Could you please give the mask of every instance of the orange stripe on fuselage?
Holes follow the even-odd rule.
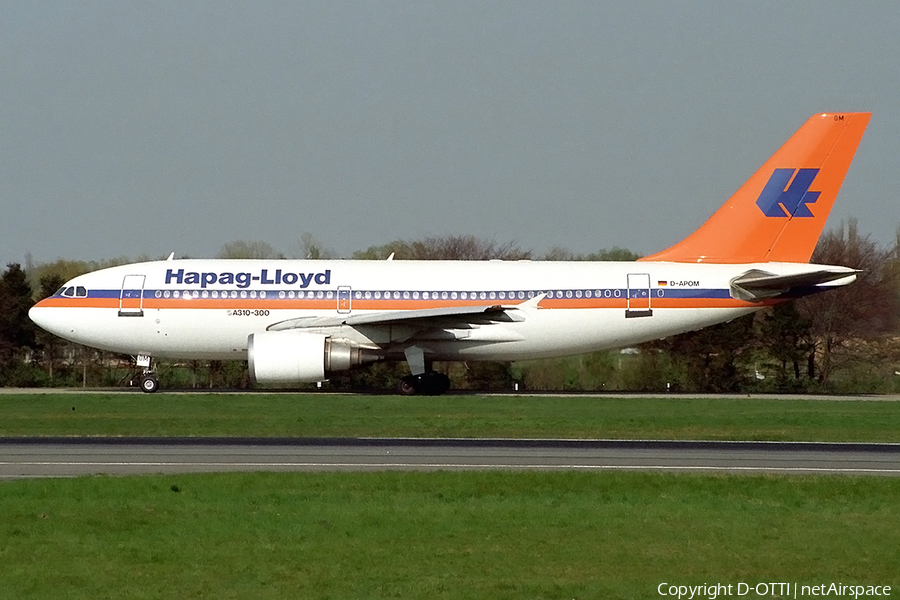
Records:
[[[120,304],[119,299],[113,298],[78,298],[56,297],[49,297],[38,302],[34,307],[39,308],[114,308],[118,309]]]

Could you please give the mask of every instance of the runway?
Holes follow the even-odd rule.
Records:
[[[868,394],[846,395],[800,394],[693,393],[610,392],[558,392],[536,391],[483,392],[451,391],[447,396],[514,397],[566,398],[643,399],[730,399],[753,400],[800,400],[866,402],[900,402],[900,394]],[[0,388],[0,395],[57,395],[62,394],[75,396],[100,394],[117,396],[126,395],[142,395],[138,388],[11,388]],[[220,395],[224,396],[237,395],[298,395],[297,390],[268,390],[246,389],[235,390],[215,389],[166,389],[159,393],[170,395]],[[353,395],[362,396],[373,396],[371,392],[323,391],[302,391],[302,395],[315,395],[324,397]]]
[[[177,438],[0,438],[0,479],[163,473],[167,474],[242,471],[286,471],[475,470],[483,469],[538,470],[697,472],[883,475],[900,477],[900,444],[830,444],[826,443],[576,440],[425,439],[294,438],[290,439]]]

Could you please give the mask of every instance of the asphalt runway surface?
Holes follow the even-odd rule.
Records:
[[[536,397],[629,398],[680,399],[708,398],[713,399],[736,399],[799,400],[867,402],[900,402],[900,394],[831,395],[811,394],[745,394],[693,393],[591,392],[495,392],[455,391],[451,390],[448,395],[499,397]],[[393,392],[381,394],[339,391],[256,390],[192,389],[164,389],[159,392],[163,394],[196,395],[230,395],[234,394],[295,395],[299,394],[308,395],[312,394],[324,396],[337,395],[361,395],[365,396],[394,395]],[[0,395],[47,395],[66,394],[75,396],[85,394],[104,394],[117,395],[130,394],[141,395],[138,387],[126,388],[0,388]]]
[[[617,470],[668,472],[699,472],[868,475],[900,476],[900,444],[885,444],[580,440],[534,440],[299,438],[285,439],[185,438],[0,438],[0,479],[79,476],[96,474],[117,475],[161,473],[166,474],[247,471],[293,471],[468,470],[498,469],[515,470],[575,470],[582,471]]]

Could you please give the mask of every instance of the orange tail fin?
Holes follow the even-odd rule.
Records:
[[[715,213],[699,229],[679,243],[656,254],[639,259],[645,261],[724,263],[767,262],[808,262],[811,256],[872,113],[821,113],[813,116]]]

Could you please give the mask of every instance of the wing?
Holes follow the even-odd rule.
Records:
[[[522,322],[525,318],[523,309],[536,308],[545,295],[541,294],[521,304],[513,305],[465,306],[415,310],[385,311],[347,315],[338,315],[299,317],[275,323],[268,327],[267,331],[278,331],[296,329],[347,326],[381,326],[404,325],[419,329],[438,329],[497,323]]]

